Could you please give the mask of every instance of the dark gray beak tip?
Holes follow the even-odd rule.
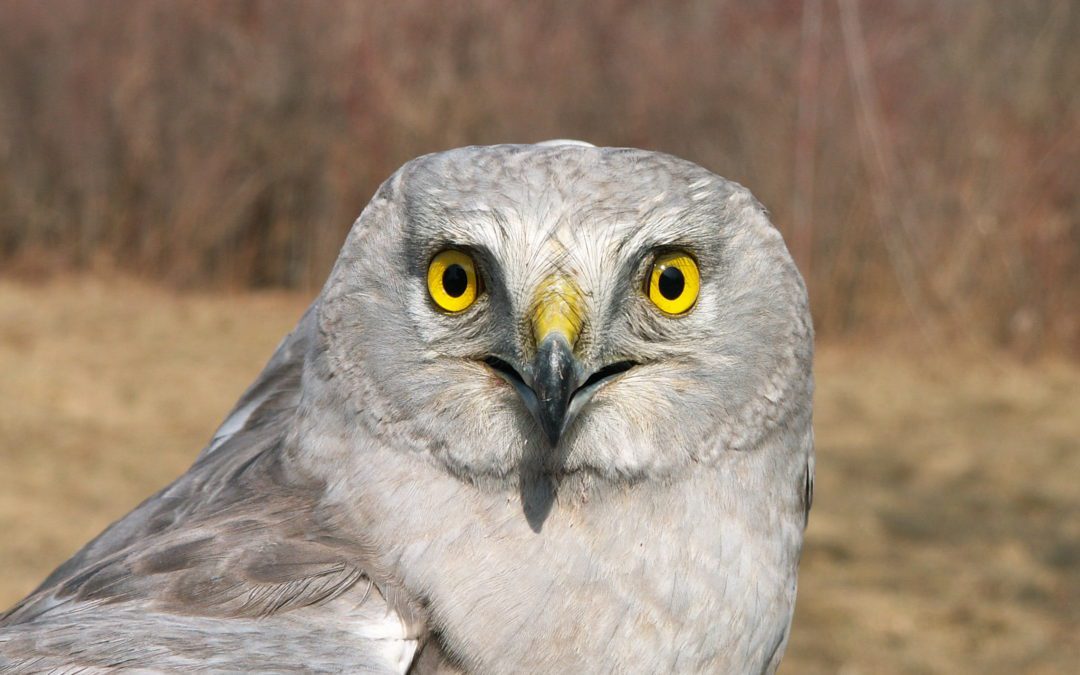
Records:
[[[571,397],[577,386],[577,373],[576,362],[570,345],[561,334],[554,334],[547,338],[539,345],[533,368],[533,388],[536,394],[538,405],[538,420],[543,431],[553,447],[557,445],[565,425],[565,420]]]
[[[550,446],[553,448],[557,446],[561,436],[560,429],[552,427],[544,421],[541,421],[541,426],[545,436],[548,441]]]

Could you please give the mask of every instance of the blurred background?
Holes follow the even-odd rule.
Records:
[[[0,0],[0,607],[14,603],[78,546],[184,470],[323,282],[350,225],[382,180],[413,156],[458,146],[567,137],[660,150],[684,157],[749,187],[770,210],[807,280],[819,339],[816,411],[819,473],[786,672],[1070,672],[1080,660],[1080,134],[1080,4],[1069,0],[998,2],[911,0],[487,2],[211,2]]]

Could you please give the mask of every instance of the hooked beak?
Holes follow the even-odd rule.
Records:
[[[484,361],[513,386],[553,447],[557,446],[562,436],[591,397],[606,381],[636,365],[632,360],[612,363],[587,376],[574,353],[574,346],[580,333],[585,309],[577,287],[564,276],[554,275],[543,282],[538,290],[531,319],[536,346],[535,359],[520,372],[504,360],[491,356]]]
[[[536,396],[537,403],[534,415],[552,446],[557,445],[559,439],[570,421],[567,414],[573,395],[578,387],[580,367],[575,358],[570,345],[562,334],[555,333],[540,343],[533,365],[532,388]]]
[[[535,295],[531,320],[537,350],[532,367],[532,387],[537,399],[537,408],[534,415],[552,446],[556,446],[561,435],[568,424],[567,413],[571,398],[579,383],[581,368],[574,355],[574,348],[581,331],[585,310],[585,304],[578,288],[566,275],[556,273],[545,279],[538,287]]]

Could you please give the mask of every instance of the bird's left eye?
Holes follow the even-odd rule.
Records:
[[[700,289],[700,275],[695,261],[688,253],[675,251],[661,254],[656,258],[647,280],[646,292],[650,300],[663,312],[670,315],[678,315],[686,313],[695,305]]]
[[[480,284],[474,261],[467,253],[453,249],[448,249],[437,254],[431,261],[428,268],[427,281],[430,296],[438,307],[448,312],[459,312],[465,310],[474,303],[479,293]]]

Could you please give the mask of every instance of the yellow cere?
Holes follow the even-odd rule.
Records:
[[[695,305],[700,289],[700,277],[697,265],[691,256],[684,252],[670,252],[659,255],[655,261],[648,280],[647,294],[650,300],[663,312],[670,315],[678,315],[686,313]]]
[[[537,289],[533,306],[532,322],[535,340],[538,345],[552,333],[561,333],[571,347],[575,344],[581,329],[585,311],[584,300],[578,287],[568,278],[562,274],[554,274],[543,281]]]
[[[428,268],[427,283],[430,296],[438,307],[448,312],[460,312],[472,305],[478,296],[479,287],[475,263],[469,255],[459,250],[449,249],[437,254],[432,260]]]

